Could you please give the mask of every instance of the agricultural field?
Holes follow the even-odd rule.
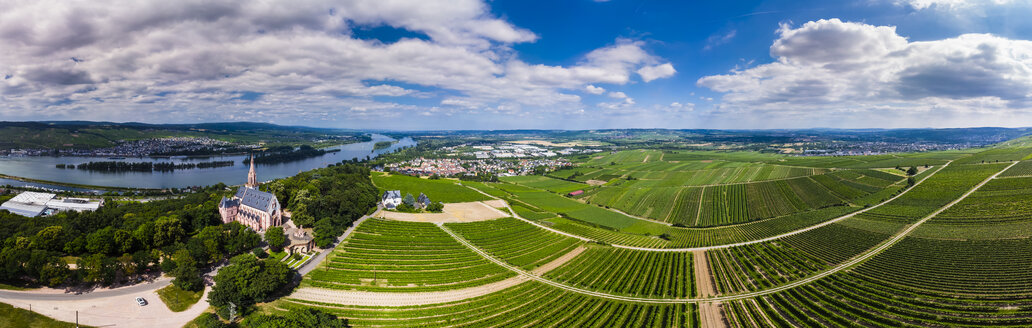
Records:
[[[375,172],[373,172],[371,176],[373,183],[379,188],[381,193],[386,190],[400,190],[403,195],[410,194],[417,196],[421,193],[426,194],[432,201],[448,203],[468,202],[486,200],[490,200],[491,198],[461,185],[456,180],[446,179],[433,180],[403,175],[391,175]]]
[[[676,178],[668,178],[661,180],[636,179],[632,180],[617,180],[605,186],[588,188],[586,193],[578,197],[588,202],[617,209],[635,215],[690,227],[705,227],[744,223],[760,219],[772,218],[835,205],[842,205],[890,189],[894,192],[905,177],[874,170],[838,170],[828,173],[758,182],[729,184],[699,187],[682,187]]]
[[[586,155],[578,167],[541,176],[505,177],[497,183],[447,181],[440,188],[457,188],[490,199],[472,188],[505,201],[512,216],[479,222],[435,224],[368,220],[335,250],[320,268],[304,277],[301,288],[348,292],[351,297],[389,300],[406,292],[406,299],[427,299],[426,303],[374,306],[293,295],[263,306],[265,313],[282,313],[294,308],[313,307],[348,319],[351,326],[416,327],[574,326],[579,327],[697,327],[717,323],[729,327],[896,327],[995,326],[1028,327],[1032,321],[1032,164],[1011,165],[1006,159],[1029,155],[1023,150],[990,148],[977,150],[867,156],[801,157],[759,153],[634,150]],[[905,170],[911,164],[921,168],[909,183]],[[706,297],[726,297],[718,304],[707,302]],[[1001,175],[972,190],[997,173]],[[577,189],[584,194],[566,196]],[[720,181],[710,186],[700,181]]]
[[[574,286],[594,290],[600,290],[620,295],[643,296],[654,296],[672,298],[685,298],[695,296],[692,254],[683,252],[659,252],[639,251],[600,246],[592,246],[564,265],[547,273],[544,277]]]
[[[450,223],[445,226],[458,233],[465,239],[494,256],[526,270],[530,270],[542,265],[548,263],[580,246],[583,242],[577,239],[565,236],[539,228],[519,220],[511,218],[505,218],[490,221],[467,223]]]
[[[352,235],[334,250],[322,267],[314,271],[304,280],[304,284],[322,288],[388,292],[405,292],[443,290],[480,285],[498,281],[511,277],[513,273],[486,260],[468,249],[434,224],[370,219],[360,225]]]
[[[281,312],[300,307],[312,307],[348,319],[350,325],[358,327],[376,326],[381,327],[450,327],[459,323],[467,327],[489,327],[514,326],[543,327],[547,326],[566,327],[698,327],[698,306],[694,304],[651,304],[617,301],[574,293],[535,282],[528,282],[496,293],[467,300],[449,303],[404,307],[387,310],[377,307],[345,306],[310,302],[288,298],[275,303],[272,312]]]

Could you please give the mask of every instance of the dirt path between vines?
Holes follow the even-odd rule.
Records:
[[[705,251],[693,251],[692,256],[694,267],[695,282],[699,297],[707,297],[716,295],[712,282],[712,279],[708,263],[708,259]]]
[[[445,291],[429,292],[397,293],[393,292],[374,292],[350,290],[341,290],[311,287],[302,287],[297,289],[287,298],[318,302],[352,306],[385,306],[394,307],[424,305],[459,301],[486,295],[512,287],[531,280],[525,276],[519,275],[504,280],[479,286]],[[533,270],[534,273],[539,275],[544,274],[564,264],[585,250],[584,246],[574,249],[560,257]]]
[[[724,327],[724,323],[721,311],[721,302],[715,302],[713,303],[702,303],[699,307],[701,328],[720,328]]]

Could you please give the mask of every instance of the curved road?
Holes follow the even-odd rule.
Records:
[[[523,270],[494,257],[473,245],[469,242],[446,227],[439,224],[440,228],[464,245],[488,260],[527,278],[555,287],[569,291],[592,296],[616,300],[644,303],[669,304],[674,303],[703,303],[727,301],[746,299],[775,293],[804,285],[854,266],[880,253],[897,243],[918,227],[935,216],[963,200],[987,183],[1017,163],[1015,162],[982,181],[956,199],[926,216],[920,220],[904,229],[878,246],[834,267],[811,276],[783,285],[759,291],[721,296],[702,298],[685,298],[679,299],[636,297],[617,295],[583,289],[550,280]],[[949,163],[920,181],[923,182],[949,164]],[[890,200],[898,198],[899,194]]]

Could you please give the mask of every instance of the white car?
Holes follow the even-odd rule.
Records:
[[[147,301],[143,298],[142,297],[138,297],[137,296],[136,301],[140,306],[144,306],[147,305]]]

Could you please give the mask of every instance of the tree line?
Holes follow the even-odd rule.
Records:
[[[100,161],[98,162],[89,162],[76,165],[74,164],[56,164],[56,168],[63,169],[67,168],[70,169],[74,168],[81,170],[104,172],[169,172],[177,170],[182,170],[200,168],[213,168],[231,166],[235,165],[233,161],[217,161],[194,163],[153,162],[131,162],[109,161]]]

